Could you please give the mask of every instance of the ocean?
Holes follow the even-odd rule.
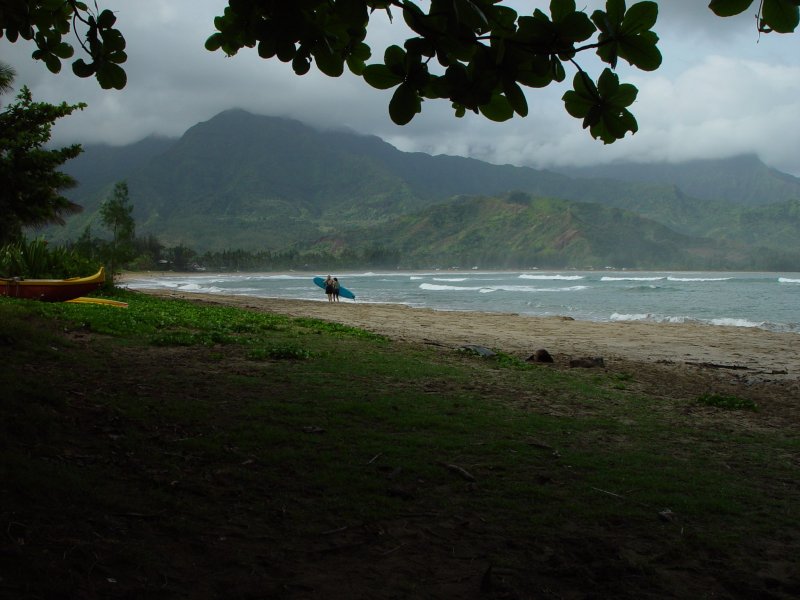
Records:
[[[658,323],[699,323],[708,325],[759,328],[772,331],[800,333],[800,273],[661,272],[597,271],[469,271],[392,272],[356,272],[334,273],[343,285],[355,293],[357,302],[402,304],[439,310],[512,313],[535,316],[567,316],[576,319],[602,322],[623,321],[642,321]],[[130,274],[124,284],[131,289],[158,288],[181,292],[327,301],[323,290],[314,285],[311,277],[328,273],[292,273],[286,274],[254,273]]]

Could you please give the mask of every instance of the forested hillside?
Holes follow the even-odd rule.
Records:
[[[796,199],[784,197],[794,191],[797,179],[770,169],[752,158],[668,166],[606,167],[566,174],[509,165],[495,165],[468,158],[402,152],[376,137],[341,131],[319,131],[300,122],[230,110],[191,128],[178,140],[151,138],[126,147],[91,146],[65,169],[81,182],[70,198],[86,207],[84,213],[71,219],[65,228],[48,232],[55,239],[74,239],[95,217],[99,204],[118,180],[127,180],[139,235],[154,235],[166,245],[184,244],[199,251],[309,249],[327,246],[336,253],[358,245],[386,248],[401,255],[445,262],[458,257],[488,265],[550,258],[575,265],[643,263],[694,264],[695,259],[740,265],[741,254],[759,257],[757,263],[791,260],[800,253],[800,226],[796,217]],[[518,222],[508,214],[507,198],[518,192],[538,207]],[[737,173],[737,190],[763,189],[757,200],[728,194],[732,170]],[[582,215],[596,226],[576,236],[567,213]],[[562,217],[540,210],[558,200],[563,203]],[[693,254],[690,246],[705,236],[718,242],[701,242],[707,251]],[[499,223],[509,218],[518,229],[509,237]],[[468,197],[481,197],[470,213]],[[664,231],[656,235],[654,225],[660,225]]]

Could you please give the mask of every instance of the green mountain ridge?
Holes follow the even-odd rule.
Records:
[[[582,203],[516,193],[503,197],[461,197],[410,215],[400,216],[383,225],[320,239],[313,247],[317,252],[333,252],[342,248],[365,248],[386,239],[385,251],[392,251],[400,268],[468,268],[474,266],[504,268],[599,268],[611,266],[618,268],[649,268],[696,269],[709,266],[744,267],[752,260],[744,246],[680,234],[658,223],[626,210],[594,203]]]
[[[54,240],[74,238],[94,219],[100,203],[117,180],[127,179],[139,235],[154,234],[166,245],[185,244],[200,251],[239,248],[246,250],[317,249],[325,247],[338,253],[353,247],[383,247],[398,255],[447,263],[447,255],[505,262],[510,257],[545,256],[549,253],[572,264],[625,264],[625,255],[649,256],[661,263],[687,264],[704,253],[687,256],[679,247],[699,238],[712,237],[718,240],[713,252],[707,242],[700,244],[718,265],[741,265],[740,254],[759,256],[753,268],[767,268],[763,260],[787,262],[800,255],[800,223],[789,217],[797,207],[783,197],[771,203],[744,205],[741,198],[721,199],[724,189],[698,199],[673,182],[613,179],[604,170],[602,178],[572,177],[552,171],[487,163],[475,159],[402,152],[379,138],[340,131],[320,131],[294,120],[254,115],[241,110],[229,110],[192,127],[179,140],[150,139],[127,147],[87,146],[83,155],[67,164],[65,170],[81,181],[69,198],[85,207],[84,213],[72,218],[63,230],[49,230]],[[575,204],[596,204],[594,218],[608,220],[602,236],[596,226],[567,249],[557,245],[571,231],[569,222],[548,213],[549,227],[560,231],[534,239],[544,225],[526,212],[528,234],[517,230],[511,238],[500,228],[485,230],[484,222],[492,221],[488,198],[497,198],[495,209],[505,214],[516,191],[526,198],[556,199]],[[641,228],[650,231],[650,220],[673,231],[652,237],[650,244],[663,245],[661,252],[644,251]],[[483,208],[464,212],[467,196],[482,197]],[[702,164],[693,164],[677,181],[689,182],[691,173],[703,173]],[[759,179],[775,170],[750,162]],[[793,177],[774,171],[776,179],[791,185]],[[588,215],[589,207],[572,207],[573,214]],[[417,229],[428,237],[409,234],[417,220]],[[461,233],[450,231],[452,222],[458,223]]]

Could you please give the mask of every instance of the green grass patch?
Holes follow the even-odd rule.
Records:
[[[737,410],[758,411],[758,404],[752,400],[731,395],[713,393],[704,394],[697,398],[698,404],[731,410]]]

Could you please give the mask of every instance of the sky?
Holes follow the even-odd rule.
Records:
[[[637,85],[640,94],[631,109],[638,121],[640,131],[608,146],[594,139],[564,110],[561,95],[570,88],[574,70],[567,66],[567,79],[542,90],[527,91],[530,115],[498,124],[471,113],[459,120],[447,100],[423,102],[423,112],[405,127],[393,125],[387,113],[391,92],[374,89],[348,71],[340,78],[330,78],[313,69],[304,77],[295,76],[289,64],[259,58],[254,49],[244,49],[232,57],[204,50],[205,39],[214,32],[213,20],[228,4],[222,0],[96,0],[101,9],[113,9],[126,40],[128,85],[122,91],[102,90],[95,80],[74,77],[68,62],[57,76],[29,57],[34,46],[21,40],[14,44],[0,38],[0,60],[17,70],[16,86],[28,85],[36,101],[87,103],[89,108],[59,121],[53,131],[53,143],[129,144],[151,135],[178,137],[192,126],[230,108],[241,108],[256,114],[293,118],[320,128],[343,128],[380,137],[402,150],[473,157],[493,163],[548,168],[605,164],[616,161],[675,162],[755,153],[769,166],[800,177],[800,33],[759,35],[751,12],[723,20],[709,11],[705,0],[672,0],[659,2],[659,19],[655,28],[664,60],[660,70],[647,73],[622,65],[620,79]],[[408,33],[398,15],[391,24],[382,11],[372,16],[369,39],[376,63],[387,44],[402,43]],[[521,14],[531,14],[536,7],[548,12],[549,1],[507,0]],[[596,77],[601,69],[590,55],[579,55],[578,61]],[[584,0],[587,13],[603,5],[595,0]]]

